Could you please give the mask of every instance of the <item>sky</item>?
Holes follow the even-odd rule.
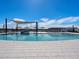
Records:
[[[53,26],[62,26],[66,25],[68,26],[75,25],[79,25],[79,0],[0,0],[0,22],[1,24],[4,23],[5,18],[11,19],[13,20],[17,19],[18,20],[31,21],[35,21],[35,20],[39,21],[39,26],[41,27],[40,23],[41,24],[44,26],[52,27]]]

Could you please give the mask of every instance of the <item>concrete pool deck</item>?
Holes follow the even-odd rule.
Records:
[[[68,40],[66,41],[0,41],[0,59],[79,59],[79,40]]]

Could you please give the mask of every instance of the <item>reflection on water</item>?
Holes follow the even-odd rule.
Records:
[[[7,35],[0,35],[0,39],[5,40],[7,40]]]
[[[40,34],[36,35],[36,34],[22,35],[18,34],[14,34],[10,35],[12,34],[6,35],[0,35],[0,40],[10,40],[17,41],[15,40],[20,41],[52,41],[65,40],[70,40],[79,39],[79,35],[77,34],[73,34],[59,33],[54,33],[50,34]]]

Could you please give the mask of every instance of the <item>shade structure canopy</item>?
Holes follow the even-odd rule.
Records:
[[[20,24],[29,24],[36,23],[36,34],[37,36],[38,28],[38,22],[29,22],[16,20],[10,20],[16,23],[16,32],[18,28],[19,23]],[[6,17],[5,22],[5,32],[7,35],[7,31],[8,27],[7,29],[8,19]]]
[[[14,21],[15,23],[20,24],[29,24],[34,23],[36,22],[31,22],[19,21]]]
[[[36,34],[37,36],[38,28],[38,22],[31,22],[19,21],[13,21],[17,24],[16,27],[16,31],[18,27],[18,24],[29,24],[36,23]]]

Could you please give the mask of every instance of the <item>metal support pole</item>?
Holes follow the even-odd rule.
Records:
[[[16,24],[16,33],[18,29],[18,24]]]
[[[73,32],[75,32],[75,29],[73,24],[72,28],[73,26]]]
[[[36,36],[38,33],[38,22],[36,22]]]
[[[5,32],[7,35],[7,17],[5,20]]]

